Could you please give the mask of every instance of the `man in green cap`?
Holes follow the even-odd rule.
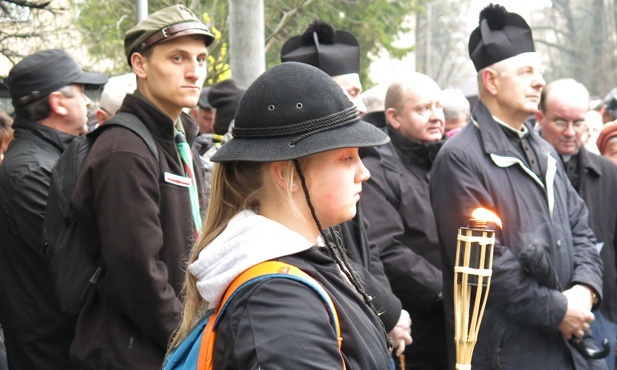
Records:
[[[80,312],[71,352],[72,361],[81,369],[160,369],[170,337],[179,323],[182,304],[180,297],[185,268],[183,263],[201,228],[204,194],[203,173],[198,155],[189,149],[198,131],[197,123],[182,109],[196,107],[207,71],[207,47],[214,39],[208,29],[187,7],[176,5],[155,12],[125,33],[125,50],[128,62],[137,77],[137,88],[134,94],[127,95],[119,111],[133,114],[141,121],[156,142],[157,158],[139,136],[121,127],[109,127],[99,135],[85,161],[72,198],[87,245],[93,256],[98,256],[102,272],[97,282],[96,293],[91,295]]]

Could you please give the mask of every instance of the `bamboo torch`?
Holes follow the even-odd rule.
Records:
[[[487,228],[487,222],[495,222],[501,229],[501,221],[494,213],[480,207],[474,211],[467,227],[460,227],[458,231],[456,255],[454,271],[454,320],[456,356],[456,370],[470,370],[472,357],[487,301],[491,281],[494,245],[495,241],[495,231]]]

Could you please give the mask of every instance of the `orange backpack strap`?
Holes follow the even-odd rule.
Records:
[[[200,346],[197,370],[213,370],[213,355],[216,336],[215,327],[220,319],[224,314],[230,302],[240,290],[249,285],[257,282],[272,278],[286,278],[298,281],[303,283],[314,289],[326,303],[326,307],[330,316],[332,326],[338,339],[338,349],[342,359],[341,347],[342,343],[342,339],[337,312],[330,296],[325,289],[320,283],[300,269],[292,265],[277,261],[267,261],[256,265],[246,270],[237,277],[234,280],[227,289],[221,302],[219,310],[215,312],[210,318],[204,330],[204,334]],[[343,360],[343,369],[346,368]]]

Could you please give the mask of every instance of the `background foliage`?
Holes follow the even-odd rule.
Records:
[[[279,53],[283,43],[290,37],[302,33],[310,21],[318,18],[331,23],[337,28],[352,32],[359,40],[362,52],[361,77],[366,89],[377,81],[370,81],[368,71],[371,62],[380,54],[398,58],[413,50],[416,58],[416,69],[431,76],[443,87],[456,86],[470,77],[467,43],[468,35],[477,22],[477,14],[468,13],[470,4],[484,3],[489,4],[490,0],[265,0],[265,14],[266,60],[268,68],[280,62]],[[0,75],[6,74],[12,65],[30,53],[49,47],[64,48],[77,58],[84,67],[115,75],[127,72],[128,68],[123,51],[123,35],[135,22],[135,0],[0,0]],[[537,47],[545,59],[548,71],[545,77],[547,81],[562,77],[573,77],[587,86],[593,95],[603,96],[617,84],[617,0],[552,0],[544,7],[533,12],[530,19]],[[201,16],[217,36],[217,41],[211,49],[209,84],[229,77],[228,34],[228,0],[149,0],[149,12],[176,3],[182,3]],[[414,39],[410,47],[396,47],[399,35],[411,30]]]

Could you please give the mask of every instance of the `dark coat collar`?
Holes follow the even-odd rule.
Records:
[[[19,117],[17,117],[12,126],[14,130],[18,131],[22,130],[30,132],[31,134],[40,138],[45,141],[50,143],[58,148],[61,152],[65,150],[67,146],[71,143],[76,136],[60,131],[36,122]]]
[[[430,168],[434,159],[444,142],[443,140],[432,142],[424,142],[410,138],[394,129],[390,125],[386,125],[386,132],[390,138],[397,153],[404,163],[410,163]]]
[[[582,145],[579,150],[578,156],[580,168],[586,170],[589,174],[593,174],[598,177],[602,177],[602,169],[599,161],[594,158],[594,154],[590,152]]]
[[[478,101],[472,112],[472,123],[479,128],[485,152],[490,155],[491,154],[507,157],[519,158],[523,163],[524,161],[519,152],[510,143],[502,127],[493,118],[491,113],[481,101]],[[524,123],[528,131],[526,137],[530,143],[537,151],[539,157],[545,158],[548,153],[552,152],[554,158],[559,158],[557,154],[551,146],[543,140],[529,122]],[[540,161],[543,173],[544,173],[546,164]]]
[[[173,120],[159,109],[155,105],[140,94],[128,94],[125,98],[119,111],[132,113],[139,117],[151,133],[155,140],[166,142],[175,140],[175,129]],[[185,133],[186,138],[189,145],[193,142],[198,132],[198,127],[194,120],[187,114],[183,112],[180,117]]]

